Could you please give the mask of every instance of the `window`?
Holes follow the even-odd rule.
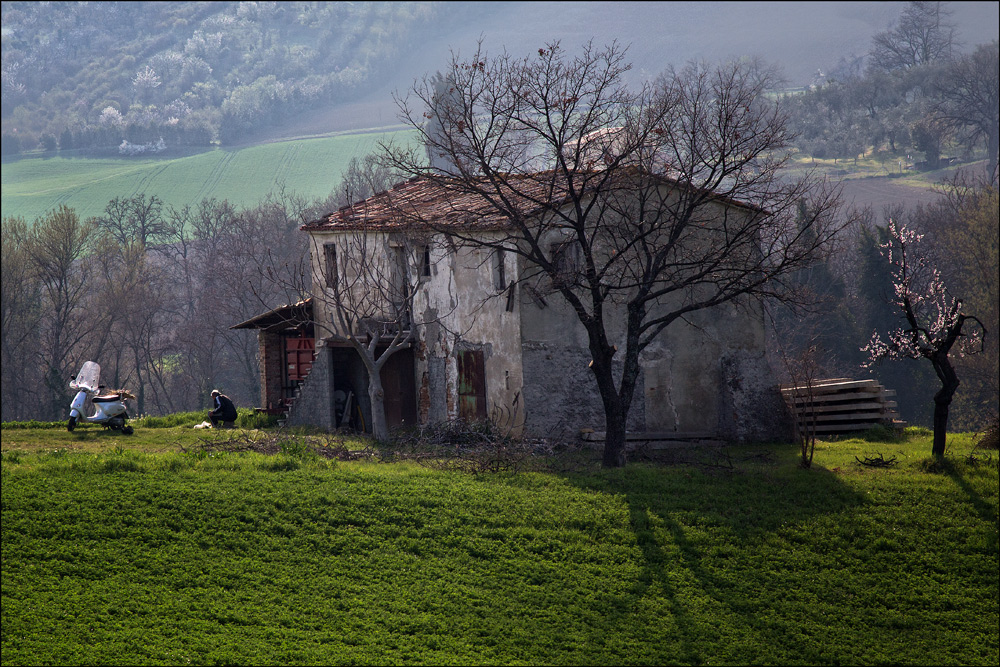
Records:
[[[572,241],[562,241],[564,242],[553,243],[550,247],[550,255],[552,264],[557,276],[553,278],[554,284],[560,283],[567,284],[575,282],[580,265],[577,245]]]
[[[505,251],[501,248],[496,248],[493,254],[493,264],[494,286],[496,290],[501,291],[507,288],[507,283],[505,269]]]
[[[333,244],[324,244],[323,248],[324,254],[324,259],[325,281],[326,286],[335,290],[338,285],[338,275],[336,262],[337,258],[336,246]]]
[[[419,276],[421,281],[428,280],[431,276],[431,268],[430,245],[424,245],[420,247],[420,271]]]

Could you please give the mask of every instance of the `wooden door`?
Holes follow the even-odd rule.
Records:
[[[404,349],[398,351],[388,358],[380,373],[382,381],[387,424],[390,428],[400,426],[414,426],[417,422],[416,397],[414,371],[414,357],[412,349]]]
[[[476,350],[458,352],[458,374],[459,386],[458,390],[459,406],[459,417],[465,421],[486,420],[486,400],[484,358],[483,352]]]

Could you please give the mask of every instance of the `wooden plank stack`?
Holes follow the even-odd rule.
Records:
[[[883,388],[876,380],[852,380],[844,378],[814,380],[810,385],[781,385],[781,393],[803,432],[811,432],[814,422],[816,435],[837,435],[866,430],[882,424],[899,430],[907,425],[899,419],[895,401],[889,400],[897,392]]]

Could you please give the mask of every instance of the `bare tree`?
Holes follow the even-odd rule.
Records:
[[[103,295],[105,304],[127,304],[110,328],[113,336],[109,347],[123,363],[115,363],[113,386],[135,388],[135,408],[140,415],[149,413],[148,390],[154,389],[154,370],[167,348],[170,317],[169,291],[163,270],[155,264],[153,255],[137,240],[126,245],[110,244],[104,247],[102,260],[110,265]],[[171,406],[172,400],[169,395],[162,397],[163,407]]]
[[[939,80],[938,87],[942,102],[935,107],[938,115],[957,132],[970,148],[981,142],[986,144],[989,177],[995,185],[998,177],[998,154],[1000,150],[1000,79],[1000,43],[996,41],[978,46],[973,53],[961,57],[946,68]]]
[[[955,26],[949,19],[952,12],[944,6],[948,3],[936,1],[911,1],[903,11],[897,24],[890,29],[874,36],[871,54],[872,66],[885,70],[908,69],[940,60],[950,59],[955,43]]]
[[[390,357],[416,340],[417,330],[429,322],[416,318],[413,305],[421,286],[420,275],[424,263],[427,241],[421,238],[368,227],[363,224],[323,239],[313,234],[311,252],[322,261],[312,263],[316,274],[301,267],[272,263],[266,272],[270,280],[288,290],[289,297],[311,298],[314,310],[313,325],[331,339],[348,345],[356,351],[368,374],[368,391],[372,414],[372,436],[379,441],[389,437],[381,370]]]
[[[544,283],[570,305],[588,336],[592,370],[603,402],[606,424],[605,466],[625,464],[625,428],[639,373],[639,354],[668,327],[696,312],[727,303],[754,309],[754,301],[770,297],[791,302],[796,298],[789,275],[814,261],[842,225],[834,222],[839,198],[809,178],[789,181],[778,176],[790,138],[783,109],[764,95],[775,79],[770,71],[753,62],[730,63],[714,68],[694,65],[666,73],[654,84],[633,92],[625,84],[625,49],[615,43],[600,50],[588,44],[572,58],[557,43],[538,50],[537,58],[489,57],[480,49],[466,62],[454,55],[443,77],[423,79],[406,99],[397,99],[403,120],[417,131],[437,169],[430,170],[418,151],[383,144],[386,162],[405,175],[423,178],[451,197],[449,216],[476,220],[488,215],[505,222],[507,236],[489,241],[413,211],[399,211],[457,241],[516,253],[525,268],[520,279]],[[810,198],[806,219],[795,221],[800,199]]]
[[[31,250],[28,246],[31,240],[25,220],[19,218],[5,218],[0,229],[0,330],[0,359],[2,375],[0,409],[3,421],[23,418],[32,415],[32,402],[37,400],[40,381],[37,371],[39,363],[37,346],[33,345],[38,335],[41,318],[41,290],[31,259]]]
[[[122,246],[137,242],[144,247],[149,247],[153,244],[162,240],[169,230],[162,216],[162,202],[155,194],[147,198],[144,193],[130,197],[115,197],[105,207],[104,215],[97,219],[98,226],[107,231]]]
[[[786,401],[793,415],[796,435],[800,446],[800,465],[805,468],[810,468],[813,460],[817,435],[816,396],[816,388],[821,376],[820,351],[817,345],[813,344],[800,351],[797,355],[793,355],[787,348],[781,346],[779,353],[785,371],[791,381],[789,386],[782,391],[786,394]]]
[[[888,340],[883,340],[876,331],[864,349],[869,355],[869,366],[886,359],[927,358],[931,363],[942,385],[934,397],[934,432],[932,452],[936,456],[944,456],[949,408],[960,381],[950,359],[952,353],[961,355],[981,352],[986,329],[977,317],[963,312],[963,301],[949,294],[938,271],[918,249],[922,236],[889,220],[889,241],[880,247],[894,270],[895,304],[903,314],[904,325],[888,334]],[[965,331],[967,323],[973,328],[972,332]]]
[[[297,263],[307,253],[307,242],[298,227],[307,221],[308,202],[281,187],[252,207],[241,209],[219,235],[219,251],[213,272],[223,279],[217,282],[221,296],[216,307],[230,323],[245,321],[257,313],[262,301],[272,303],[282,296],[282,291],[265,278],[265,266],[270,262],[281,265]],[[235,379],[243,389],[237,392],[248,399],[259,394],[259,365],[257,340],[244,332],[227,327],[218,332],[227,350],[231,379]],[[261,253],[261,239],[267,239],[268,253]]]
[[[39,338],[43,351],[44,384],[48,405],[41,406],[45,415],[53,419],[59,419],[68,405],[68,381],[71,374],[71,365],[79,361],[79,346],[93,331],[104,327],[109,313],[103,310],[91,310],[86,308],[89,286],[90,268],[88,260],[96,227],[92,221],[81,222],[73,209],[61,206],[36,222],[29,232],[31,239],[26,246],[41,285],[43,301]]]

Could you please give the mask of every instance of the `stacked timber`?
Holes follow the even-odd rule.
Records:
[[[865,430],[881,425],[902,429],[907,424],[900,420],[895,401],[890,400],[897,392],[883,388],[876,380],[853,380],[842,378],[816,380],[807,384],[781,385],[781,392],[802,432],[812,432],[814,427],[816,435],[836,435]]]

